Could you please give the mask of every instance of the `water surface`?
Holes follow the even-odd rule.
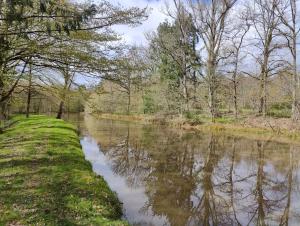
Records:
[[[87,159],[91,162],[96,173],[103,176],[113,190],[117,192],[119,198],[123,204],[125,218],[133,225],[169,225],[174,226],[215,225],[300,225],[299,161],[300,157],[300,150],[299,146],[266,141],[252,140],[230,136],[191,132],[110,120],[97,120],[89,116],[84,119],[86,130],[81,141]]]

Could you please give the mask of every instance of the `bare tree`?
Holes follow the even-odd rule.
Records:
[[[229,58],[229,62],[232,66],[230,70],[229,71],[230,76],[232,77],[229,78],[230,82],[231,80],[233,93],[232,92],[234,107],[234,114],[236,119],[238,115],[238,76],[240,73],[240,66],[241,62],[245,57],[246,56],[241,54],[242,49],[244,44],[245,38],[250,28],[250,24],[248,22],[247,16],[242,16],[241,21],[241,23],[237,23],[234,27],[233,35],[229,38],[231,57]]]
[[[251,13],[250,17],[253,26],[256,32],[255,42],[256,41],[255,45],[261,52],[261,54],[254,53],[254,55],[252,50],[252,55],[260,65],[260,70],[258,78],[260,82],[259,99],[259,113],[266,117],[267,109],[267,86],[268,80],[272,75],[276,74],[282,63],[280,60],[276,60],[274,56],[272,60],[272,55],[279,49],[283,47],[276,39],[280,34],[276,31],[280,25],[280,20],[275,11],[278,4],[278,0],[254,0],[252,5],[248,7]]]
[[[217,70],[218,64],[220,60],[224,59],[224,56],[221,56],[220,51],[225,39],[224,37],[228,26],[227,20],[230,10],[236,2],[238,0],[212,0],[208,1],[202,0],[195,0],[197,1],[190,0],[190,6],[197,31],[203,45],[203,49],[205,49],[207,56],[203,64],[205,67],[205,73],[203,76],[208,86],[208,103],[210,110],[211,118],[214,123],[218,111],[217,106],[216,92],[217,90]]]
[[[299,78],[297,71],[297,39],[299,32],[299,26],[297,26],[297,4],[298,0],[281,0],[277,7],[276,11],[283,25],[283,29],[279,30],[287,42],[287,46],[291,54],[292,58],[292,62],[290,63],[291,69],[291,73],[293,78],[292,81],[292,118],[295,122],[300,119],[299,100],[299,93],[300,89]]]

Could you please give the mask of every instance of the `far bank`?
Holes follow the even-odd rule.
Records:
[[[142,115],[127,115],[102,113],[104,114],[96,113],[92,113],[93,116],[100,119],[109,119],[122,121],[135,122],[146,124],[165,126],[186,130],[197,131],[209,131],[215,133],[227,133],[225,134],[260,140],[272,140],[287,143],[300,143],[300,128],[298,124],[287,118],[282,118],[266,117],[266,118],[254,116],[240,118],[236,120],[231,117],[227,117],[217,118],[215,123],[210,122],[208,117],[201,115],[195,118],[189,119],[185,117],[175,116],[164,116]]]

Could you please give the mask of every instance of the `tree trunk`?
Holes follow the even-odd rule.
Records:
[[[56,119],[61,119],[63,115],[64,111],[64,105],[66,100],[67,94],[71,86],[72,82],[71,78],[72,78],[69,73],[69,69],[67,65],[65,72],[64,70],[63,74],[64,72],[64,84],[65,82],[62,92],[61,101],[59,107],[59,108]],[[74,74],[73,75],[74,77]]]
[[[26,118],[29,118],[30,109],[31,99],[31,94],[32,78],[32,65],[30,64],[29,78],[28,89],[27,101],[26,112]]]
[[[208,100],[210,111],[211,117],[211,121],[214,122],[217,115],[216,108],[216,89],[215,66],[212,60],[209,60],[208,67],[208,73],[209,83],[208,81],[209,89],[209,96]]]
[[[263,117],[265,117],[267,112],[267,82],[268,74],[267,76],[268,66],[269,56],[268,56],[264,54],[264,61],[262,66],[260,82],[260,102],[259,113],[262,114]],[[265,53],[268,51],[268,47],[266,47]]]
[[[7,119],[6,109],[7,105],[6,102],[0,102],[0,109],[1,107],[0,112],[0,119],[3,120]]]
[[[193,74],[193,84],[194,92],[193,97],[194,105],[197,101],[197,82],[196,71],[194,71]]]
[[[216,114],[215,99],[215,91],[214,84],[211,82],[210,81],[209,88],[209,104],[211,117],[211,121],[214,122],[215,122]]]
[[[183,88],[185,103],[184,108],[184,112],[188,112],[189,110],[189,99],[188,92],[187,83],[187,79],[186,72],[184,72],[183,79]]]
[[[55,118],[60,119],[61,119],[63,115],[64,105],[64,101],[61,101],[59,107],[58,114],[57,112],[57,117]]]
[[[131,101],[131,94],[129,90],[128,96],[127,109],[127,115],[130,115],[130,111]]]
[[[235,67],[234,72],[232,77],[233,85],[233,93],[234,109],[234,114],[236,120],[238,116],[238,102],[237,95],[238,97],[237,88],[238,84],[237,80],[238,66],[239,57],[239,53],[237,53],[235,64]],[[239,52],[239,49],[238,50]]]
[[[234,111],[235,119],[237,119],[238,115],[238,105],[237,101],[238,103],[237,96],[237,83],[235,78],[234,81]]]
[[[261,114],[264,118],[266,115],[266,91],[265,80],[264,75],[261,79],[260,84],[260,99],[259,114]]]
[[[299,79],[297,71],[297,43],[296,45],[297,38],[295,32],[293,35],[293,50],[295,51],[292,51],[293,59],[293,94],[292,113],[292,117],[293,121],[298,121],[300,117],[299,106],[298,107],[299,101]]]
[[[183,58],[181,67],[182,75],[183,90],[184,102],[184,111],[182,112],[188,112],[189,110],[189,99],[187,83],[187,65],[186,67],[187,61],[186,59],[187,53],[184,51],[182,58],[182,60]],[[184,40],[186,40],[185,35],[184,33],[183,36]],[[185,43],[184,44],[185,46]]]

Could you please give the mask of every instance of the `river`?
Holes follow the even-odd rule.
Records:
[[[300,182],[299,173],[300,147],[296,145],[246,139],[232,136],[200,132],[187,132],[182,130],[117,121],[96,119],[90,116],[86,116],[82,124],[82,134],[81,143],[87,160],[91,162],[94,172],[103,176],[113,191],[115,191],[123,204],[124,216],[132,225],[154,226],[167,225],[174,226],[215,225],[299,225],[300,219]]]

